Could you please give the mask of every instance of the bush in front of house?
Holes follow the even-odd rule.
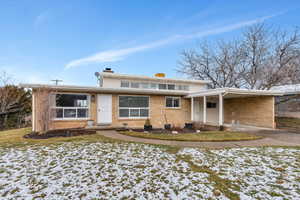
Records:
[[[144,131],[151,131],[152,130],[152,126],[150,120],[151,119],[147,119],[145,122],[144,127]]]

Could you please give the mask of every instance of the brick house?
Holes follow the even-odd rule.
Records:
[[[207,85],[210,81],[200,80],[193,80],[165,78],[163,74],[159,74],[154,77],[126,75],[115,73],[109,69],[97,74],[99,81],[98,86],[92,87],[57,85],[25,84],[19,85],[22,87],[31,88],[33,93],[33,104],[32,121],[34,131],[42,131],[45,124],[45,114],[50,116],[48,124],[50,129],[85,127],[92,124],[92,126],[121,127],[125,125],[129,127],[143,127],[145,120],[149,118],[154,128],[163,128],[165,124],[183,127],[185,123],[189,123],[193,122],[211,125],[220,126],[244,125],[271,128],[275,128],[275,119],[274,96],[281,95],[279,92],[230,88],[208,89]]]

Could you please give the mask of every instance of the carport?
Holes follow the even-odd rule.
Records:
[[[212,89],[189,94],[185,97],[191,99],[191,120],[194,122],[199,122],[204,124],[220,126],[241,125],[255,126],[269,128],[275,128],[275,107],[274,96],[281,96],[282,93],[266,90],[254,90],[231,88],[220,88],[218,89]]]

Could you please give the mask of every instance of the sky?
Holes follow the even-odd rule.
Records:
[[[182,74],[176,72],[180,58],[180,54],[183,50],[194,49],[203,41],[231,40],[240,37],[246,27],[261,22],[290,31],[299,26],[300,18],[299,10],[300,6],[300,0],[291,0],[287,1],[279,0],[274,1],[264,0],[231,0],[226,1],[216,0],[156,0],[152,1],[140,0],[109,0],[105,1],[97,0],[57,0],[42,1],[34,0],[1,0],[0,5],[0,71],[5,71],[13,77],[15,83],[50,83],[54,79],[63,79],[63,84],[74,85],[86,85],[93,86],[97,83],[94,75],[95,71],[101,71],[106,67],[110,67],[118,73],[153,76],[155,73],[162,72],[171,78],[184,78]]]

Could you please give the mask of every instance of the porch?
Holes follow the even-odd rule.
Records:
[[[253,90],[226,88],[219,89],[215,89],[198,92],[189,95],[186,97],[191,99],[191,121],[207,125],[221,126],[238,127],[257,127],[270,128],[274,129],[276,127],[275,120],[274,96],[281,95],[271,91]]]

